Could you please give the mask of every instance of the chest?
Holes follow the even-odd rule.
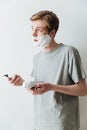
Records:
[[[64,70],[65,68],[66,70],[67,62],[66,64],[67,60],[66,60],[64,55],[62,55],[62,57],[58,55],[57,56],[53,56],[47,57],[45,56],[44,58],[44,56],[39,58],[35,67],[37,80],[42,80],[46,81],[53,82],[53,81],[57,74],[60,75],[61,75],[61,74]]]

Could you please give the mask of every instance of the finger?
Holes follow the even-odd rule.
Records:
[[[35,87],[31,88],[32,89],[28,88],[26,89],[32,93],[35,92]]]
[[[8,78],[9,81],[13,80],[11,79],[13,78]]]
[[[40,83],[38,87],[46,87],[46,84],[44,83]]]
[[[35,84],[34,87],[34,91],[37,91],[37,89],[39,86],[39,84]]]
[[[39,94],[35,92],[35,90],[28,89],[32,94],[33,95],[37,95]]]
[[[21,85],[21,81],[19,76],[14,82],[13,84],[17,86]]]
[[[15,83],[15,79],[16,81],[18,77],[18,75],[14,75],[11,79],[10,77],[10,83]]]
[[[44,87],[42,88],[40,87],[35,90],[37,91],[34,91],[34,95],[39,95],[43,94],[46,90],[46,88]]]

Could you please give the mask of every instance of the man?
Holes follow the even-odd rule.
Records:
[[[34,43],[36,46],[40,46],[42,51],[37,54],[36,55],[34,59],[34,67],[31,76],[32,76],[34,81],[42,81],[44,82],[34,84],[33,89],[30,89],[29,87],[29,91],[34,95],[35,111],[35,126],[34,126],[36,130],[79,130],[79,111],[78,96],[85,96],[87,93],[87,86],[85,80],[86,76],[84,71],[82,65],[79,53],[77,49],[71,46],[65,45],[61,43],[57,43],[54,39],[59,26],[59,20],[57,16],[53,12],[49,11],[41,11],[35,14],[30,18],[32,27],[32,34]],[[21,76],[17,75],[15,75],[11,78],[9,78],[9,82],[16,86],[23,86],[28,87],[28,82],[24,81]]]

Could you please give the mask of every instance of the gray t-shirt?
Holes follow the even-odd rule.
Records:
[[[83,69],[80,57],[78,52],[75,48],[61,43],[55,50],[48,52],[40,52],[35,56],[34,61],[34,67],[31,75],[33,76],[35,80],[40,81],[48,82],[54,84],[67,85],[71,85],[76,83],[79,82],[80,79],[82,79],[86,78],[86,76]],[[76,96],[72,96],[60,93],[54,91],[50,91],[40,95],[35,95],[34,97],[34,101],[35,119],[35,126],[36,130],[78,130],[79,128],[79,108],[78,97]]]

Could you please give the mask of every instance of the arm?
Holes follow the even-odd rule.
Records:
[[[42,88],[38,90],[39,89],[31,90],[32,94],[36,95],[46,93],[44,92],[50,91],[54,91],[65,94],[75,96],[85,96],[87,93],[87,85],[85,79],[80,80],[77,84],[71,85],[56,85],[48,83],[44,83],[38,84],[35,86],[37,88],[38,87]],[[16,86],[20,86],[23,85],[24,81],[19,75],[14,75],[14,77],[10,78],[7,79],[10,81],[11,85],[12,84]]]
[[[52,88],[53,91],[55,91],[66,94],[74,96],[85,96],[87,93],[87,85],[85,80],[80,80],[77,84],[71,85],[54,85]]]
[[[48,83],[40,84],[39,83],[39,87],[40,87],[42,88],[33,92],[34,95],[46,93],[45,92],[52,90],[50,91],[55,91],[61,93],[74,96],[85,96],[87,93],[87,85],[85,80],[83,79],[81,80],[76,84],[72,85],[56,85]]]

